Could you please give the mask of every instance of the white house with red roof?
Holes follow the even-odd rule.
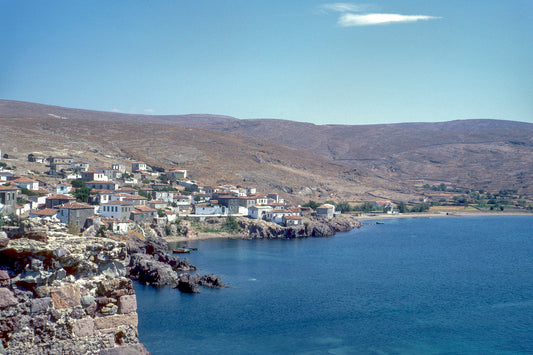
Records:
[[[375,201],[374,205],[377,207],[379,207],[383,208],[383,210],[389,213],[391,213],[393,209],[393,205],[391,201],[385,200],[381,200],[383,201]]]
[[[13,180],[12,179],[12,184],[17,186],[21,188],[24,188],[30,190],[35,191],[39,189],[39,182],[36,180],[31,179],[24,177],[19,177]]]

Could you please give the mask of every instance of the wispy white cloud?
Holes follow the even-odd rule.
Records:
[[[429,20],[435,19],[439,19],[440,17],[429,16],[423,15],[407,15],[384,13],[356,14],[349,13],[341,15],[338,21],[338,24],[343,27],[376,25],[398,23],[406,23]]]
[[[153,109],[144,109],[143,111],[146,113],[153,113],[156,111]]]
[[[341,13],[337,22],[341,27],[363,26],[378,25],[398,23],[406,23],[431,20],[436,19],[440,19],[441,17],[422,15],[408,15],[389,13],[370,13],[371,10],[369,5],[365,5],[340,2],[338,3],[328,3],[320,6],[320,10],[327,12],[337,12]]]
[[[325,11],[344,12],[359,12],[363,11],[369,7],[366,5],[362,5],[347,3],[329,3],[327,4],[323,4],[320,8]]]
[[[116,108],[114,108],[110,111],[115,112],[119,113],[122,112],[122,111]]]

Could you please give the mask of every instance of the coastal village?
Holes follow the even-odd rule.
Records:
[[[35,174],[21,174],[6,163],[10,157],[6,155],[0,169],[0,214],[8,218],[55,218],[68,225],[72,232],[82,232],[92,226],[98,226],[115,234],[128,234],[130,229],[140,224],[151,224],[157,226],[165,226],[186,219],[192,221],[202,221],[214,217],[241,216],[274,223],[284,227],[301,226],[306,218],[321,218],[330,219],[340,214],[332,204],[323,204],[313,209],[288,202],[274,192],[260,192],[252,186],[208,186],[191,179],[185,169],[175,168],[166,170],[159,168],[155,169],[142,162],[134,161],[128,166],[116,162],[108,166],[91,166],[70,156],[48,156],[31,152],[27,157],[29,163],[47,167],[46,180]],[[379,202],[392,207],[391,202]]]
[[[139,339],[139,318],[135,283],[157,287],[169,286],[185,293],[199,293],[201,288],[223,288],[227,286],[217,274],[200,274],[197,267],[179,256],[195,248],[169,248],[169,240],[192,241],[201,233],[252,239],[324,237],[361,227],[358,214],[348,202],[294,204],[284,200],[278,193],[257,191],[253,186],[205,185],[191,178],[186,169],[175,167],[167,170],[133,160],[127,165],[122,162],[92,166],[78,157],[30,153],[24,161],[7,153],[0,162],[0,278],[0,354],[49,354],[72,353],[117,354],[149,354]],[[400,202],[396,205],[385,199],[364,203],[363,207],[370,211],[380,211],[376,218],[407,211],[407,206]],[[449,199],[444,193],[448,186],[421,186],[428,192],[424,198]],[[421,212],[428,206],[425,200],[409,208]],[[479,191],[470,191],[470,196],[455,203],[468,204]],[[514,191],[501,191],[497,197],[507,196],[513,204]]]

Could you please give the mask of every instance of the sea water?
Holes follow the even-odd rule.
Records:
[[[217,273],[229,287],[221,289],[201,288],[201,294],[184,294],[173,288],[156,288],[136,284],[140,339],[152,354],[529,354],[533,353],[533,217],[444,217],[385,220],[383,225],[367,221],[362,228],[328,238],[314,238],[290,240],[212,240],[192,242],[188,246],[199,248],[188,256],[191,262],[200,268],[199,273]]]

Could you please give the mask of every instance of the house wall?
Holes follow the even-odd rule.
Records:
[[[334,214],[334,211],[335,210],[331,209],[320,208],[316,210],[319,217],[328,218],[333,218]]]
[[[97,183],[87,183],[86,186],[92,189],[97,189],[112,190],[116,190],[118,186],[119,185],[113,182],[99,182]]]
[[[16,202],[19,195],[17,190],[13,190],[9,191],[0,191],[0,202],[3,206],[3,208],[1,212],[1,214],[8,215],[16,212],[16,206],[17,202]]]
[[[115,205],[103,205],[100,210],[103,217],[107,217],[114,218],[122,220],[126,220],[130,218],[130,215],[133,209],[133,206]]]
[[[94,208],[80,209],[66,209],[60,209],[56,217],[63,223],[75,225],[78,229],[82,229],[85,225],[87,219],[94,216]]]
[[[227,210],[224,206],[196,206],[195,209],[195,214],[200,215],[224,215],[226,214]]]
[[[56,188],[56,194],[65,194],[69,193],[72,189],[72,186],[61,185],[57,185]]]
[[[111,228],[114,233],[123,234],[129,233],[130,223],[122,222],[114,222],[111,224]]]
[[[239,212],[239,202],[237,198],[220,198],[218,201],[219,204],[226,207],[227,209],[227,213],[230,214],[238,214]]]
[[[74,199],[47,199],[45,203],[45,207],[48,208],[54,208],[54,207],[62,205],[72,201],[74,201]]]

